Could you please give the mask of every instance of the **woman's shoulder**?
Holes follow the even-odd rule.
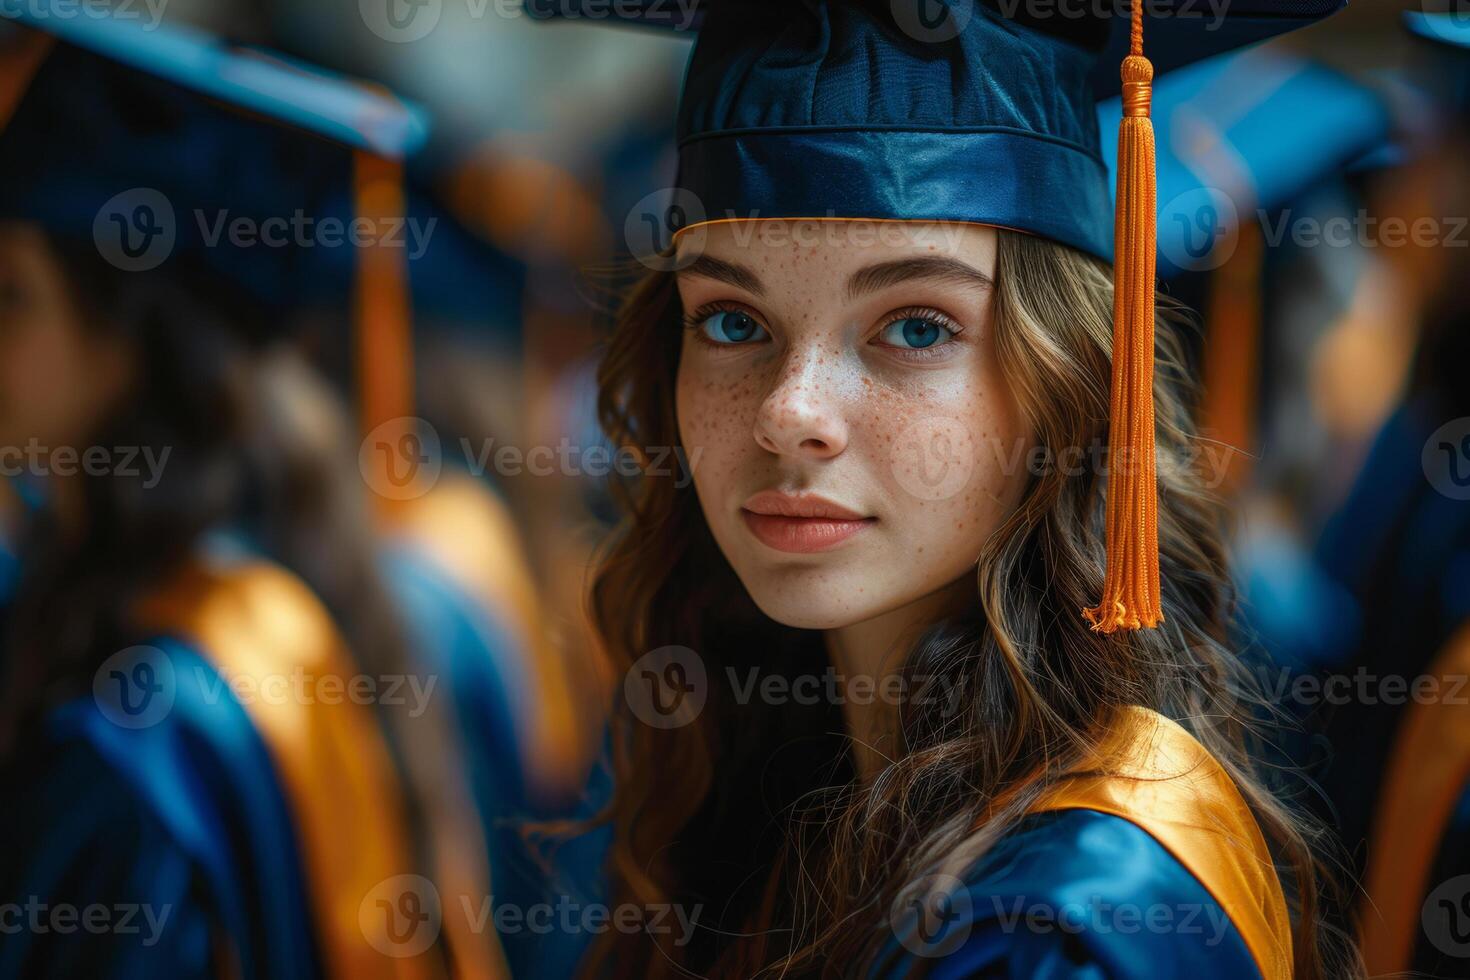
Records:
[[[1285,901],[1266,843],[1244,798],[1220,761],[1178,723],[1142,707],[1122,709],[1093,753],[1053,787],[969,870],[957,878],[935,878],[908,894],[929,896],[907,912],[895,905],[895,929],[906,972],[929,960],[928,976],[1192,976],[1198,979],[1258,975],[1274,980],[1291,976],[1291,935]]]
[[[977,864],[960,877],[936,876],[908,892],[910,905],[895,904],[896,956],[882,975],[903,977],[924,968],[929,977],[1120,977],[1189,976],[1197,980],[1249,976],[1256,972],[1253,959],[1231,917],[1193,875],[1144,830],[1123,818],[1084,809],[1030,815],[996,844]]]
[[[1226,910],[1250,950],[1260,972],[1269,978],[1290,976],[1292,959],[1290,920],[1281,884],[1266,840],[1247,801],[1223,764],[1180,724],[1152,710],[1135,706],[1119,710],[1095,751],[1031,808],[1033,813],[1080,810],[1119,817],[1147,834],[1187,871]]]

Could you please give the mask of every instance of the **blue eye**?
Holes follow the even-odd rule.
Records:
[[[885,327],[880,335],[880,341],[890,346],[911,349],[924,349],[946,342],[953,336],[953,332],[946,327],[930,319],[914,317],[897,320]]]
[[[723,344],[740,344],[765,337],[765,331],[754,318],[743,312],[732,310],[717,312],[704,319],[699,325],[699,329],[713,342]]]

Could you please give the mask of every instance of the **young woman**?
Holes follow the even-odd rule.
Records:
[[[588,976],[792,976],[1343,977],[1358,970],[1352,953],[1319,923],[1317,834],[1251,762],[1262,716],[1243,666],[1223,642],[1231,609],[1218,506],[1202,488],[1175,312],[1153,298],[1151,246],[1134,219],[1154,207],[1140,129],[1147,112],[1147,66],[1128,60],[1116,265],[1113,253],[1089,78],[1111,25],[1009,20],[977,5],[967,22],[925,34],[906,19],[909,5],[811,2],[799,5],[708,4],[681,106],[680,192],[710,219],[680,230],[665,267],[640,282],[624,305],[601,372],[603,423],[618,442],[649,452],[677,446],[692,465],[693,483],[647,477],[625,493],[626,520],[597,574],[592,601],[605,644],[628,676],[614,737],[611,869],[615,907],[675,908],[658,927],[607,930],[585,964]]]

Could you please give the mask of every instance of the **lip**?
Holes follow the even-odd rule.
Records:
[[[775,491],[763,491],[752,496],[742,507],[742,517],[754,536],[769,548],[790,553],[814,553],[836,548],[875,522],[876,518],[864,516],[827,498],[812,494],[788,494]]]

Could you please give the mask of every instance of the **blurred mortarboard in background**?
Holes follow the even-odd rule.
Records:
[[[494,340],[514,347],[519,339],[526,268],[524,263],[492,246],[430,200],[409,193],[409,217],[426,230],[433,220],[433,231],[425,233],[423,252],[409,255],[409,277],[414,313],[420,330],[467,335],[483,340]]]
[[[285,311],[313,294],[312,263],[297,244],[319,242],[324,202],[353,186],[355,163],[363,157],[397,160],[423,142],[428,124],[422,112],[392,96],[260,50],[234,47],[209,33],[117,14],[82,13],[63,0],[36,0],[0,8],[5,17],[49,36],[22,37],[22,43],[50,45],[0,133],[0,218],[35,221],[55,236],[96,247],[103,257],[125,271],[142,271],[174,263],[215,276],[269,311]]]
[[[1158,272],[1166,280],[1181,272],[1212,269],[1224,261],[1239,225],[1287,203],[1324,180],[1332,179],[1388,145],[1394,124],[1389,107],[1376,91],[1324,66],[1264,48],[1217,57],[1170,74],[1155,85],[1152,112],[1161,134],[1157,146]],[[1105,133],[1118,128],[1123,111],[1119,99],[1111,99],[1098,106],[1099,125]],[[1110,170],[1116,170],[1116,148],[1104,142],[1102,152]]]
[[[402,226],[392,229],[386,244],[402,251],[416,333],[457,333],[478,344],[488,342],[513,346],[518,342],[526,270],[524,262],[500,250],[466,225],[439,193],[412,178],[405,187]],[[319,250],[315,276],[317,287],[336,293],[357,275],[351,248]],[[341,222],[352,220],[352,200],[341,192],[333,198],[325,213]]]

